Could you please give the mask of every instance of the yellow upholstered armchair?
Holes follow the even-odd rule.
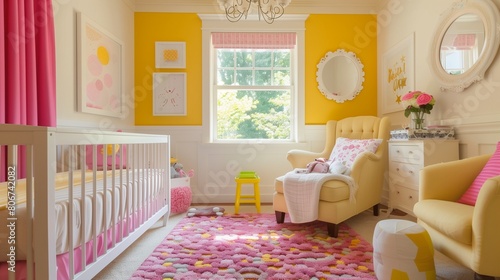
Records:
[[[457,202],[479,174],[492,155],[482,155],[455,161],[426,166],[420,171],[419,201],[415,204],[413,209],[418,221],[430,234],[435,249],[464,266],[469,268],[475,272],[475,279],[493,279],[500,276],[500,180],[500,176],[489,178],[483,183],[476,200],[475,206],[464,204]]]
[[[350,199],[350,189],[347,183],[341,180],[331,180],[324,182],[320,189],[318,209],[318,219],[327,223],[328,232],[330,236],[337,237],[339,224],[351,217],[373,207],[373,215],[378,215],[383,185],[387,162],[387,141],[389,137],[390,124],[387,117],[381,118],[370,116],[348,117],[339,121],[329,120],[326,125],[326,142],[323,152],[314,152],[299,150],[292,150],[288,152],[287,157],[293,168],[305,168],[307,164],[317,158],[329,158],[338,138],[340,137],[354,139],[378,139],[382,140],[375,153],[365,152],[356,157],[349,174],[357,186],[357,190],[355,193],[354,200]],[[283,190],[284,175],[275,180],[275,190],[273,198],[273,209],[275,210],[277,223],[284,223],[285,213],[289,213]]]

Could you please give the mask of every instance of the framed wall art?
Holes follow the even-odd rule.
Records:
[[[81,13],[77,13],[77,40],[78,90],[78,108],[81,112],[118,117],[123,116],[123,43],[118,39]]]
[[[388,51],[383,55],[382,70],[382,107],[383,113],[387,113],[404,110],[401,100],[402,95],[410,91],[414,90],[414,71],[415,67],[414,58],[414,33],[412,33]]]
[[[185,42],[155,42],[155,68],[175,68],[182,69],[186,67],[186,57]]]
[[[186,91],[186,73],[153,73],[153,116],[184,116],[187,114]]]

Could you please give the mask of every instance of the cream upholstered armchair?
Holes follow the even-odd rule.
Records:
[[[288,152],[287,157],[293,168],[305,168],[307,164],[317,158],[329,158],[338,138],[341,137],[353,139],[382,139],[382,143],[378,147],[375,153],[363,153],[357,157],[352,166],[350,175],[358,188],[355,194],[354,200],[350,200],[350,187],[342,180],[328,180],[321,187],[318,208],[318,220],[326,222],[329,236],[337,237],[339,224],[351,217],[373,207],[373,215],[378,215],[383,185],[387,162],[387,141],[389,137],[390,124],[387,117],[381,118],[370,116],[347,117],[339,121],[329,120],[326,125],[326,142],[323,152],[314,152],[299,150],[292,150]],[[277,223],[284,223],[285,213],[289,213],[283,190],[283,175],[275,180],[275,190],[273,198],[273,209],[275,210]]]
[[[469,268],[475,272],[475,279],[493,279],[500,276],[500,179],[500,175],[487,179],[481,187],[474,206],[457,202],[475,179],[489,160],[492,155],[483,155],[460,160],[425,166],[420,173],[419,200],[414,206],[413,210],[418,222],[429,232],[435,249],[464,266]]]

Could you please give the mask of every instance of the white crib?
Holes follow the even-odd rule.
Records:
[[[8,226],[0,226],[0,279],[23,279],[91,279],[144,233],[149,228],[163,217],[163,225],[166,225],[170,210],[170,199],[169,136],[79,129],[68,129],[11,125],[0,125],[0,172],[4,173],[5,180],[0,185],[0,221]]]

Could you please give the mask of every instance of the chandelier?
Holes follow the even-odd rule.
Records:
[[[239,21],[242,17],[247,18],[249,12],[256,10],[259,20],[262,18],[268,23],[270,24],[274,22],[274,20],[280,18],[284,14],[284,10],[289,4],[292,0],[217,0],[219,4],[221,9],[225,10],[226,18],[231,22],[235,22]]]

